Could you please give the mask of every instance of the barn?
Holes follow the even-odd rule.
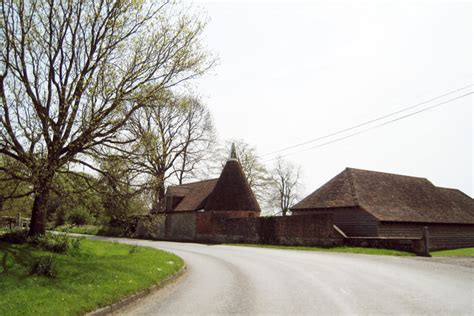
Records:
[[[428,179],[416,177],[350,168],[346,169],[298,203],[291,207],[292,215],[325,214],[331,214],[335,225],[349,237],[417,238],[421,238],[423,227],[428,227],[431,249],[448,249],[474,246],[474,202],[472,198],[457,189],[443,188],[435,186]]]

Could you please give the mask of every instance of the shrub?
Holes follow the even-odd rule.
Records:
[[[60,208],[55,214],[54,222],[54,226],[58,226],[65,225],[66,223],[66,219],[67,215],[64,209]]]
[[[64,234],[57,234],[47,233],[43,235],[32,237],[28,237],[28,230],[12,230],[0,236],[0,241],[2,241],[13,244],[22,244],[27,243],[32,245],[43,250],[49,251],[57,253],[64,253],[69,252],[73,253],[78,251],[80,247],[81,238],[72,238]]]
[[[86,209],[82,207],[79,207],[75,209],[67,216],[67,221],[72,224],[77,225],[85,225],[92,222],[94,220],[93,219],[90,213]]]
[[[97,235],[103,236],[118,237],[122,237],[126,236],[123,228],[121,227],[115,227],[109,226],[111,227],[103,227],[98,231]]]
[[[62,232],[75,233],[80,234],[97,235],[98,232],[101,228],[101,226],[91,225],[74,226],[68,225],[63,225],[61,226],[55,227],[54,230]]]
[[[0,236],[0,241],[2,241],[14,244],[21,244],[27,242],[28,238],[28,232],[27,230],[17,229],[13,229],[15,230],[10,230],[8,231],[4,234]]]
[[[40,236],[34,238],[30,240],[31,243],[39,248],[44,250],[58,253],[75,252],[79,251],[80,245],[80,239],[76,238],[72,238],[64,234],[55,234],[47,233],[47,234]]]
[[[55,278],[57,275],[57,266],[55,258],[51,255],[47,256],[42,256],[36,259],[33,263],[31,270],[31,274],[34,274],[48,277],[49,278]]]
[[[70,252],[75,253],[77,253],[80,249],[80,245],[81,239],[77,238],[72,238],[70,242]]]
[[[101,229],[97,234],[107,236],[126,237],[134,237],[135,233],[139,220],[144,216],[136,215],[133,216],[128,216],[121,218],[115,218],[111,219],[108,226]]]

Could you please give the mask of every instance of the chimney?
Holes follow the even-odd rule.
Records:
[[[237,157],[236,148],[234,143],[232,143],[231,148],[230,155],[228,161],[232,161],[233,160],[237,161],[238,160]]]

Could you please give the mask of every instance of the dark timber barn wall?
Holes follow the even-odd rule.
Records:
[[[405,223],[381,222],[378,229],[379,231],[379,236],[388,237],[397,237],[420,238],[422,234],[423,227],[428,227],[428,230],[430,238],[430,250],[437,250],[458,248],[473,247],[474,245],[474,226],[472,225],[453,224],[413,223]]]
[[[293,215],[329,214],[331,214],[333,218],[334,224],[338,226],[347,236],[360,236],[364,237],[369,236],[378,236],[378,224],[376,219],[370,214],[358,207],[341,207],[339,208],[325,208],[319,209],[297,210],[293,211]]]

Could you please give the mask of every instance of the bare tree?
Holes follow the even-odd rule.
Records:
[[[146,105],[146,95],[137,96],[137,92],[145,86],[153,87],[147,92],[152,93],[169,88],[203,73],[212,63],[207,54],[200,46],[199,39],[203,29],[203,23],[183,15],[173,16],[173,6],[167,1],[102,0],[96,1],[4,0],[0,5],[0,153],[20,162],[28,171],[28,175],[14,174],[17,179],[31,182],[34,198],[30,230],[30,235],[45,234],[45,208],[51,188],[52,179],[59,168],[72,163],[81,163],[93,169],[97,169],[83,156],[96,153],[98,147],[104,146],[120,150],[122,144],[132,141],[120,130],[134,112]]]
[[[294,204],[298,197],[298,193],[300,177],[300,168],[289,162],[278,159],[274,168],[272,171],[272,188],[273,193],[270,195],[271,201],[278,210],[277,214],[280,214],[284,216],[288,215],[290,206]]]
[[[182,150],[176,161],[173,165],[173,170],[177,180],[178,184],[182,184],[186,180],[202,177],[202,170],[201,168],[212,155],[211,149],[215,143],[215,131],[213,121],[209,111],[200,101],[194,98],[185,99],[184,118],[186,122],[185,126],[182,130],[183,142]]]
[[[181,185],[185,179],[196,176],[197,166],[203,162],[214,140],[214,129],[210,114],[206,107],[197,99],[193,97],[177,95],[169,92],[158,94],[154,100],[149,99],[149,107],[143,108],[135,112],[130,120],[129,129],[131,133],[137,140],[133,147],[132,161],[137,171],[149,176],[147,183],[152,194],[152,212],[158,211],[165,195],[165,189],[167,182],[174,180]]]

